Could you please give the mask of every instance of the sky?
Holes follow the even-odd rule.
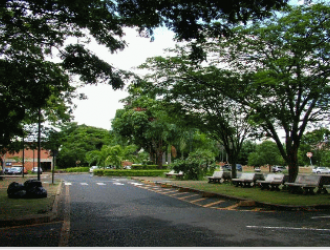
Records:
[[[174,47],[173,34],[171,31],[164,29],[157,29],[155,32],[155,38],[154,42],[150,42],[150,38],[145,38],[139,37],[136,29],[124,29],[126,35],[123,39],[129,44],[123,51],[119,51],[115,54],[111,54],[106,47],[98,45],[96,42],[93,42],[86,47],[91,50],[101,59],[112,65],[117,69],[130,70],[135,71],[135,68],[145,62],[147,58],[164,54],[163,50],[170,47]],[[72,122],[77,122],[79,125],[84,124],[90,126],[107,129],[108,131],[111,127],[111,121],[115,116],[116,110],[123,108],[123,103],[118,102],[129,95],[125,89],[121,90],[113,90],[111,86],[106,84],[98,84],[96,85],[88,85],[78,89],[78,93],[84,93],[88,99],[84,100],[75,100],[74,102],[77,106],[73,113],[74,118]]]

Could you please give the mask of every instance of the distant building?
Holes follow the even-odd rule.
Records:
[[[37,167],[38,165],[38,150],[36,149],[25,149],[24,152],[24,165],[27,170],[32,170],[33,167]],[[17,153],[11,153],[7,152],[2,158],[4,165],[8,167],[14,166],[23,165],[23,150],[22,150]],[[41,167],[43,171],[51,170],[51,169],[53,162],[53,156],[51,156],[51,151],[49,150],[41,149],[40,153],[40,157]]]

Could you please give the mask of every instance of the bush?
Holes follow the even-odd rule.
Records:
[[[133,164],[132,167],[132,169],[141,170],[148,170],[159,169],[158,165],[149,165],[137,164]],[[169,166],[167,165],[163,165],[163,169],[165,169]]]
[[[203,179],[203,176],[207,175],[207,173],[214,171],[214,170],[216,166],[215,164],[207,165],[205,162],[196,160],[178,160],[171,164],[170,165],[175,172],[179,172],[180,171],[184,172],[184,178],[187,179],[195,180],[199,180]]]
[[[89,172],[89,167],[72,167],[74,168],[70,168],[64,169],[64,171],[69,172]]]
[[[95,169],[93,172],[94,175],[107,176],[161,176],[166,172],[168,172],[168,170],[117,170],[99,169]]]

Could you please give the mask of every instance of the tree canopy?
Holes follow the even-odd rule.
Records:
[[[204,50],[208,52],[207,63],[197,65],[192,62],[187,51],[194,49],[195,43],[183,48],[176,48],[177,56],[164,59],[160,57],[151,59],[147,62],[148,68],[155,71],[153,77],[154,83],[165,85],[171,88],[188,88],[197,85],[215,89],[233,101],[241,105],[241,112],[249,113],[249,123],[263,130],[263,135],[274,139],[282,156],[289,166],[289,177],[292,182],[298,173],[298,167],[297,154],[301,137],[308,126],[312,126],[319,122],[328,121],[329,94],[330,94],[329,82],[330,20],[330,5],[321,3],[308,6],[295,6],[262,22],[244,26],[238,26],[234,31],[233,35],[221,40],[211,38],[203,46]],[[285,144],[283,145],[278,133],[279,129],[283,129],[285,133]]]
[[[70,79],[72,75],[78,75],[83,83],[88,84],[103,82],[110,84],[115,89],[122,88],[125,76],[83,46],[92,38],[112,52],[125,48],[126,43],[123,39],[123,27],[137,27],[141,30],[146,29],[151,33],[154,28],[165,25],[176,33],[178,39],[194,39],[203,40],[204,34],[209,33],[219,36],[227,32],[232,23],[243,22],[253,19],[258,19],[268,16],[273,9],[278,9],[286,5],[287,0],[271,0],[267,1],[243,0],[236,0],[229,3],[214,0],[202,1],[169,1],[121,0],[117,1],[105,0],[5,0],[0,3],[0,36],[0,92],[1,96],[0,142],[1,147],[5,147],[13,136],[23,134],[20,122],[24,119],[26,114],[36,109],[47,107],[50,96],[60,96],[66,94],[66,98],[71,99],[70,94],[73,90]],[[68,42],[68,38],[76,38],[76,42]]]
[[[86,154],[87,153],[94,150],[99,150],[106,145],[110,145],[112,141],[112,137],[109,131],[104,129],[83,125],[78,125],[75,123],[70,123],[65,126],[63,126],[59,132],[52,132],[49,137],[45,147],[54,150],[58,150],[59,152],[57,159],[57,163],[58,167],[63,168],[72,167],[76,166],[76,161],[80,161],[80,164],[87,165]]]

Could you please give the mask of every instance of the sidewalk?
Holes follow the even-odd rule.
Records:
[[[50,173],[43,173],[40,177],[43,186],[47,191],[47,198],[33,199],[12,199],[8,198],[7,191],[8,185],[13,182],[16,182],[22,184],[27,180],[32,179],[37,179],[37,175],[26,175],[24,179],[20,176],[6,176],[0,183],[0,228],[45,223],[50,222],[56,219],[57,215],[57,206],[61,191],[62,184],[60,181],[56,180],[53,186]]]

